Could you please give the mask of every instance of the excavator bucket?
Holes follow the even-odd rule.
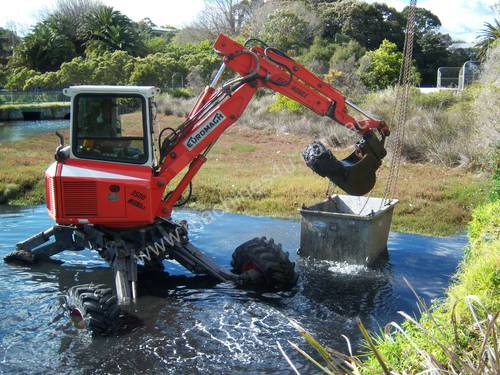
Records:
[[[376,180],[376,171],[380,167],[382,158],[386,156],[386,152],[383,142],[374,134],[370,132],[364,135],[356,144],[355,151],[346,158],[342,160],[336,159],[332,152],[328,149],[321,142],[316,141],[308,145],[303,152],[303,157],[307,166],[322,177],[326,177],[333,183],[350,195],[360,196],[366,194],[371,191],[375,184]]]

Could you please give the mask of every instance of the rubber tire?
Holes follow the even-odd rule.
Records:
[[[118,305],[117,300],[111,289],[102,284],[84,284],[73,286],[68,290],[66,298],[66,306],[71,314],[79,315],[83,320],[84,326],[78,328],[85,328],[94,335],[103,336],[108,336],[116,333],[119,327],[119,321],[120,309]]]
[[[273,239],[268,239],[265,237],[251,239],[236,248],[232,256],[232,260],[231,264],[233,273],[240,275],[239,283],[242,287],[270,291],[279,291],[288,290],[295,286],[298,278],[294,268],[295,264],[289,260],[289,254],[282,250],[281,244],[276,244]]]

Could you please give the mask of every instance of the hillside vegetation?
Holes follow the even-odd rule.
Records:
[[[59,88],[73,84],[128,84],[155,85],[165,90],[188,85],[194,94],[207,81],[218,63],[218,56],[210,47],[220,31],[241,41],[251,37],[257,37],[280,49],[343,89],[347,89],[356,96],[370,90],[383,89],[397,82],[401,60],[408,7],[400,11],[382,3],[367,3],[359,0],[319,1],[313,0],[291,1],[250,1],[228,0],[206,1],[206,7],[192,24],[180,29],[167,25],[157,26],[148,18],[135,22],[115,8],[107,6],[96,0],[61,0],[22,38],[13,30],[0,29],[0,86],[13,90],[23,90]],[[478,49],[456,47],[451,37],[441,31],[441,22],[437,16],[425,8],[417,8],[415,38],[413,80],[428,86],[435,83],[436,71],[439,66],[460,66],[466,61],[475,57]],[[484,45],[490,46],[490,39],[486,37],[479,52],[484,53]]]

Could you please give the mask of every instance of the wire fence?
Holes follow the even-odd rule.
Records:
[[[479,79],[480,73],[480,66],[479,62],[470,60],[466,62],[460,67],[442,67],[438,68],[437,73],[437,88],[448,88],[457,89],[460,91],[464,90],[464,88]]]
[[[70,99],[62,93],[62,90],[45,90],[23,91],[12,91],[0,90],[0,104],[12,104],[35,103],[60,102],[69,102]]]
[[[475,61],[467,61],[461,68],[459,74],[459,80],[458,84],[459,90],[464,90],[465,86],[469,85],[480,78],[480,66],[479,62]]]
[[[437,71],[437,88],[457,88],[459,85],[459,77],[460,67],[440,67]]]

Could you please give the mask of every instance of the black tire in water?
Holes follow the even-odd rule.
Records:
[[[67,292],[66,303],[71,318],[76,328],[89,330],[93,335],[106,336],[116,333],[119,327],[119,321],[120,309],[118,305],[117,300],[111,289],[102,284],[85,284],[71,287]]]
[[[294,268],[295,264],[289,260],[289,254],[283,251],[280,244],[276,244],[273,239],[268,239],[265,237],[251,239],[237,247],[233,253],[231,265],[234,273],[240,275],[239,282],[242,287],[270,291],[277,291],[288,290],[295,286],[298,276]]]

